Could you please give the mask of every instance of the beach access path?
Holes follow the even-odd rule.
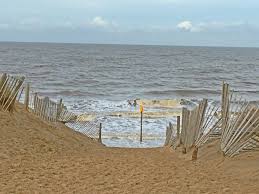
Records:
[[[12,114],[0,111],[0,193],[120,193],[257,193],[259,189],[259,156],[258,152],[246,153],[233,158],[224,158],[218,150],[218,145],[217,141],[207,144],[199,150],[199,156],[196,162],[190,161],[191,156],[182,154],[179,150],[175,151],[171,148],[150,148],[146,149],[124,148],[108,148],[90,139],[83,135],[68,128],[61,124],[51,124],[44,121],[30,113],[24,111],[22,107],[18,106],[16,111]]]

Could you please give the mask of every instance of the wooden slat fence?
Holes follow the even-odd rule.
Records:
[[[217,105],[208,105],[207,100],[205,99],[199,103],[194,109],[190,110],[183,108],[182,113],[182,128],[180,131],[180,117],[177,123],[177,130],[169,122],[169,126],[167,128],[167,134],[173,134],[173,137],[168,137],[168,135],[165,137],[177,140],[178,138],[178,144],[183,144],[189,148],[195,146],[199,147],[206,142],[209,138],[213,138],[220,137],[219,132],[219,124],[221,119],[217,118],[216,115],[219,108]],[[166,140],[165,144],[167,144],[171,140]],[[172,130],[172,132],[169,131]]]
[[[166,137],[165,141],[164,146],[169,146],[174,148],[175,150],[180,144],[180,138],[181,130],[180,132],[181,122],[181,118],[182,117],[178,116],[176,118],[176,123],[175,127],[170,121],[169,124],[166,128]]]
[[[221,117],[218,117],[218,113],[219,107],[217,104],[212,104],[207,106],[205,112],[203,121],[198,131],[198,136],[196,136],[194,144],[194,147],[199,148],[209,140],[211,139],[220,138],[221,125],[222,121]]]
[[[77,115],[67,110],[63,103],[62,104],[62,100],[58,102],[55,102],[46,97],[39,96],[36,92],[32,95],[33,97],[33,101],[32,110],[35,114],[39,116],[45,120],[52,122],[58,122],[56,121],[62,122],[67,126],[75,130],[76,131],[80,132],[89,137],[98,140],[99,136],[99,127],[100,125],[98,121],[82,121],[79,119],[77,119]]]
[[[258,106],[242,100],[242,98],[235,95],[227,88],[229,88],[228,84],[224,83],[222,87],[227,89],[223,89],[222,100],[223,100],[222,104],[224,104],[222,112],[229,112],[229,114],[222,114],[222,118],[223,118],[225,122],[222,126],[221,147],[223,154],[231,157],[236,155],[244,151],[258,150],[259,146],[259,140],[258,136],[259,132],[259,110]]]
[[[169,124],[166,128],[166,137],[165,141],[164,146],[172,146],[172,145],[175,141],[176,135],[177,137],[176,131],[175,131],[173,126],[171,122],[169,122]]]
[[[33,104],[32,109],[35,114],[39,116],[45,120],[52,122],[55,122],[59,120],[57,113],[58,115],[58,107],[59,105],[55,102],[51,100],[47,97],[43,97],[38,95],[36,92],[33,97]]]
[[[190,150],[194,150],[193,159],[197,159],[198,148],[200,147],[210,139],[213,138],[220,138],[219,134],[221,123],[221,118],[217,118],[217,113],[219,109],[219,106],[215,104],[208,105],[208,99],[203,99],[196,107],[191,110],[186,109],[188,108],[183,108],[182,113],[182,126],[180,130],[180,117],[177,121],[177,128],[173,127],[170,123],[167,129],[167,133],[165,144],[165,146],[170,145],[175,149],[181,145],[183,149],[183,154]]]
[[[4,73],[1,77],[0,82],[0,110],[9,111],[13,111],[15,101],[23,83],[25,78],[23,77],[16,77],[5,74]]]
[[[220,139],[220,146],[222,153],[226,156],[232,157],[242,152],[253,151],[259,151],[259,106],[248,102],[230,90],[229,84],[223,83],[221,109],[219,112],[220,106],[216,104],[212,105],[208,105],[208,101],[204,98],[193,110],[188,110],[187,108],[183,108],[182,113],[182,125],[179,137],[175,136],[175,131],[173,127],[167,127],[167,138],[165,144],[177,145],[180,144],[183,148],[183,153],[193,150],[192,158],[197,159],[198,148],[205,144],[209,139],[216,138]],[[175,148],[178,146],[172,146]]]
[[[97,120],[91,121],[82,121],[79,116],[67,110],[62,101],[62,100],[56,102],[47,97],[39,95],[39,94],[30,90],[28,84],[25,85],[27,86],[22,87],[21,91],[16,99],[24,104],[26,106],[24,107],[29,106],[25,109],[35,114],[45,120],[49,122],[61,122],[65,124],[67,126],[75,130],[76,131],[80,132],[89,137],[96,140],[101,141],[99,138],[101,137],[100,121],[99,123]],[[23,99],[21,98],[23,95]]]
[[[57,121],[65,123],[65,125],[93,139],[100,141],[99,139],[101,131],[100,132],[99,126],[100,128],[100,124],[97,120],[89,121],[81,121],[76,114],[73,113],[67,110],[62,102],[57,104],[56,104],[55,108],[58,108],[55,110],[57,110],[53,116],[56,117]]]
[[[206,110],[208,104],[207,99],[205,99],[201,101],[198,106],[197,106],[192,110],[188,110],[187,108],[183,108],[182,117],[183,121],[183,125],[182,129],[183,133],[181,142],[182,142],[186,151],[194,146],[196,141],[202,132],[204,119],[205,114]]]

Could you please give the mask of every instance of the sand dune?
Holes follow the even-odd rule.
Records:
[[[195,162],[190,161],[191,156],[181,154],[180,151],[174,151],[170,148],[140,149],[112,148],[108,148],[90,139],[79,133],[75,132],[61,124],[49,124],[41,120],[30,113],[24,112],[22,108],[18,106],[17,111],[12,114],[0,112],[0,193],[120,193],[257,193],[259,189],[259,154],[255,152],[242,154],[234,158],[225,158],[219,153],[217,141],[211,142],[199,150],[199,159]]]

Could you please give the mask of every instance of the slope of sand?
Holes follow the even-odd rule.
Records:
[[[259,190],[259,153],[246,153],[232,159],[223,158],[218,151],[218,146],[217,142],[212,142],[199,150],[199,160],[195,162],[190,161],[190,155],[184,155],[169,148],[143,149],[108,148],[80,134],[69,129],[62,125],[51,125],[43,121],[31,114],[24,112],[19,106],[16,113],[12,114],[0,112],[0,193],[109,193],[257,193]]]

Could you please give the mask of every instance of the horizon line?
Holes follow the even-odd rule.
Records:
[[[12,41],[14,40],[8,41],[10,40],[4,41],[0,40],[0,43],[30,43],[35,44],[39,43],[44,44],[74,44],[99,45],[109,45],[128,46],[152,46],[171,47],[198,47],[217,48],[250,48],[259,49],[259,46],[228,46],[210,45],[182,45],[164,44],[154,44],[128,43],[107,43],[89,42],[72,42],[46,41]]]

